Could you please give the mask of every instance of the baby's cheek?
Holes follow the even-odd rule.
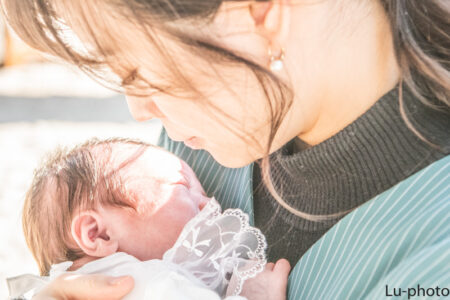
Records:
[[[184,172],[191,188],[190,189],[201,193],[204,195],[206,195],[202,186],[193,170],[192,170],[188,164],[183,161],[182,160],[182,164]]]
[[[170,200],[168,200],[165,209],[170,217],[173,227],[181,228],[199,212],[197,203],[197,199],[193,199],[192,195],[191,195],[186,188],[181,188],[174,190],[170,197]]]

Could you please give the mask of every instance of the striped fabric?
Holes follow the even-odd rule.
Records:
[[[424,288],[450,288],[450,155],[424,169],[368,202],[341,220],[302,257],[290,275],[289,299],[377,299],[386,298],[386,288],[389,295],[393,293],[393,288],[406,290],[410,288],[415,288],[419,285]],[[402,298],[408,298],[406,293]]]
[[[339,222],[309,249],[291,272],[288,289],[288,299],[386,299],[401,294],[400,298],[408,299],[408,291],[422,297],[437,296],[437,289],[450,289],[450,155],[436,162],[366,203],[348,215]],[[206,152],[190,150],[181,143],[172,142],[163,131],[159,144],[179,156],[192,166],[209,195],[214,195],[224,208],[237,207],[252,215],[252,165],[239,169],[228,169],[221,166]]]

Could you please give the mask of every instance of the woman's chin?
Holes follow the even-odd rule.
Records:
[[[246,155],[242,153],[228,154],[230,153],[215,153],[211,151],[211,152],[208,151],[219,164],[225,167],[230,168],[241,168],[246,166],[250,164],[256,160],[257,158],[252,157],[248,154]]]

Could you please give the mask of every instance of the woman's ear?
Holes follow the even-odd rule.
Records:
[[[71,228],[72,237],[83,252],[87,255],[95,257],[104,257],[117,252],[119,245],[118,241],[108,233],[108,229],[105,225],[101,216],[96,211],[88,210],[90,211],[85,211],[75,216],[72,221]]]
[[[252,2],[249,7],[250,13],[254,21],[256,31],[266,39],[268,40],[271,48],[281,48],[284,46],[289,35],[290,28],[291,0],[280,0],[278,1]]]
[[[273,4],[271,0],[266,2],[257,2],[251,3],[249,9],[250,9],[250,13],[254,20],[255,24],[255,26],[259,26],[264,25],[265,21],[266,18],[269,11]]]

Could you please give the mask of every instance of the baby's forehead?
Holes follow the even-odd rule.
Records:
[[[98,145],[92,148],[92,152],[98,162],[105,165],[108,169],[112,169],[128,177],[127,175],[143,175],[147,177],[164,178],[175,176],[182,170],[183,166],[182,160],[169,152],[159,147],[147,144],[125,143],[112,143],[104,145]]]

